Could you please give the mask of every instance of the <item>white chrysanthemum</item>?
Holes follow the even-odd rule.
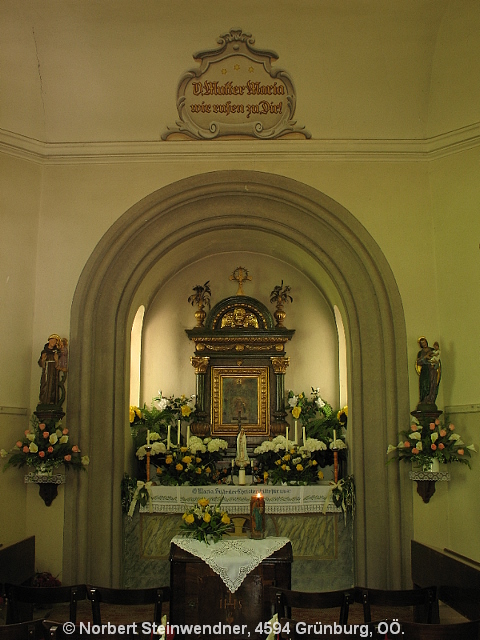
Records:
[[[304,451],[313,452],[320,450],[326,450],[327,448],[326,444],[322,441],[312,438],[307,438],[304,444],[300,449],[300,451]]]
[[[157,432],[151,431],[150,432],[151,433],[149,435],[151,443],[153,441],[160,440],[160,436]]]
[[[162,442],[157,441],[152,444],[152,449],[151,454],[156,455],[160,453],[165,453],[166,451],[166,447],[164,443]]]
[[[336,442],[336,448],[339,449],[346,449],[347,447],[347,445],[342,441],[344,440],[337,439]],[[330,450],[334,448],[334,442],[332,441],[329,446]]]
[[[258,455],[270,452],[275,451],[275,444],[273,441],[265,440],[262,444],[255,448],[254,453],[254,454]]]
[[[208,443],[207,448],[209,452],[217,452],[221,450],[224,450],[228,448],[228,444],[225,440],[219,439],[211,439]]]
[[[288,402],[289,406],[293,408],[294,407],[297,405],[298,401],[298,396],[294,396],[290,398],[289,397]]]
[[[199,452],[204,453],[206,452],[206,446],[205,446],[200,438],[196,436],[191,436],[189,442],[188,449],[193,453]]]
[[[136,455],[140,461],[141,460],[146,457],[146,451],[144,446],[142,446],[136,451]]]
[[[315,403],[319,409],[323,408],[325,406],[325,402],[323,401],[321,397],[317,397],[319,398],[316,398]]]
[[[186,405],[192,409],[193,411],[196,407],[196,396],[194,395],[193,394],[187,402]]]

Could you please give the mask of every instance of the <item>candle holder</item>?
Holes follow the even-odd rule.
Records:
[[[146,478],[148,483],[150,480],[150,458],[151,454],[152,446],[148,445],[145,445],[146,457]]]
[[[262,492],[258,492],[252,496],[250,502],[251,537],[253,539],[263,539],[265,536],[265,499],[261,493]]]
[[[335,445],[333,448],[332,446],[334,461],[334,482],[337,483],[338,481],[338,449]]]

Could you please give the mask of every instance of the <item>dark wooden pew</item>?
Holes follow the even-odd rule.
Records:
[[[415,586],[422,587],[437,586],[437,598],[470,620],[480,620],[480,563],[449,550],[431,547],[412,540],[411,545],[411,562],[412,580]]]
[[[7,583],[18,585],[28,582],[35,574],[35,537],[32,536],[19,542],[0,548],[0,585]]]

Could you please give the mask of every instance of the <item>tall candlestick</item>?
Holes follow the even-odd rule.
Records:
[[[261,539],[265,537],[265,500],[261,492],[259,492],[252,496],[250,502],[251,532],[251,538],[256,539]]]
[[[150,446],[150,430],[147,429],[147,446]]]
[[[288,443],[289,437],[289,428],[287,424],[286,429],[286,444],[287,450],[289,447]]]
[[[186,444],[187,448],[189,446],[190,434],[190,425],[188,425],[187,428],[187,439]]]
[[[295,444],[299,445],[299,437],[298,424],[298,420],[295,420]]]
[[[334,428],[333,433],[333,445],[336,449],[336,431]]]
[[[181,427],[181,421],[182,420],[178,419],[177,426],[177,446],[180,446]]]
[[[306,443],[306,430],[305,425],[302,430],[303,443],[304,447]]]
[[[171,444],[171,425],[168,425],[167,428],[167,450],[170,450]]]

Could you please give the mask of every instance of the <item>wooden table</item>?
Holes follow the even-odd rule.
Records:
[[[196,637],[194,638],[231,637],[236,640],[251,639],[265,639],[266,633],[256,633],[255,629],[259,623],[268,621],[272,614],[263,601],[263,586],[272,584],[284,588],[291,588],[291,578],[292,548],[290,542],[275,552],[249,573],[235,593],[230,592],[220,577],[203,561],[172,543],[170,555],[171,569],[171,597],[169,622],[173,625],[191,624],[195,626],[226,624],[239,626],[230,633],[197,633],[176,634],[176,638]]]

